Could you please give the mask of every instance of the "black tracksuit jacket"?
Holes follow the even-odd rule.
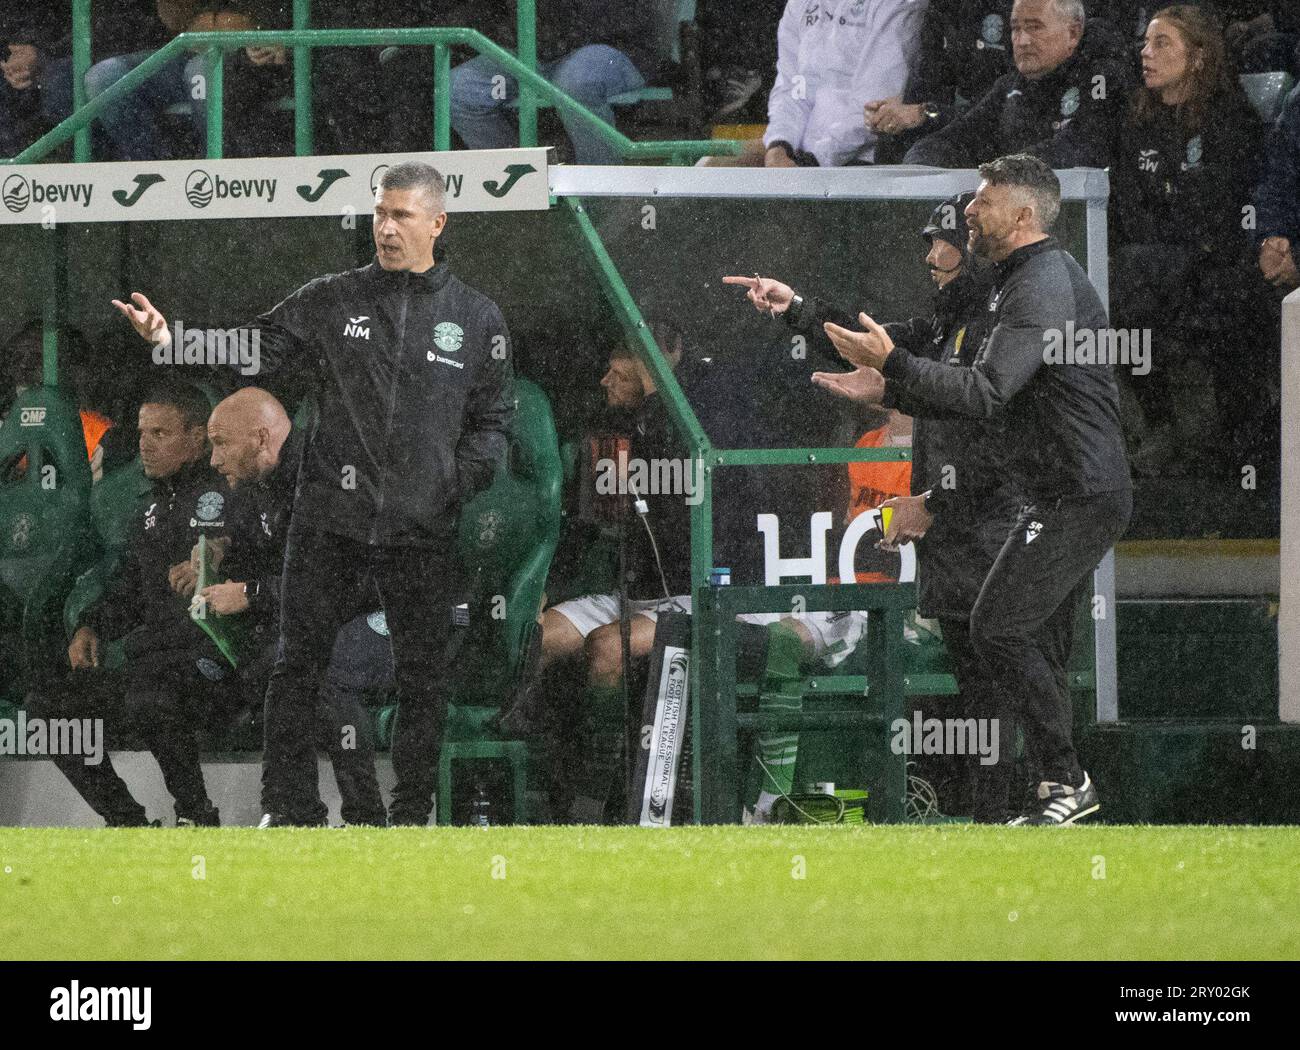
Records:
[[[932,133],[950,123],[959,113],[985,96],[997,80],[1012,70],[1010,20],[1012,0],[931,0],[922,28],[920,51],[903,96],[905,103],[935,103],[940,116],[916,129],[923,134]]]
[[[201,534],[211,539],[228,534],[229,490],[224,478],[208,465],[206,457],[187,465],[169,478],[154,481],[149,502],[137,520],[122,559],[99,602],[89,608],[77,626],[90,626],[101,638],[112,639],[126,635],[127,656],[167,650],[186,651],[206,647],[206,637],[189,616],[189,599],[173,592],[167,576],[172,565],[188,561]]]
[[[984,580],[1008,534],[1022,500],[1014,481],[1007,475],[1002,420],[963,418],[940,412],[932,419],[930,406],[895,389],[886,397],[886,405],[913,416],[911,493],[933,493],[928,503],[936,519],[919,545],[918,612],[927,617],[967,617]],[[986,305],[993,275],[992,267],[973,271],[969,269],[936,292],[934,315],[884,325],[895,345],[910,354],[953,367],[971,367],[986,334],[989,316]],[[853,311],[832,307],[823,300],[811,297],[789,322],[802,331],[819,335],[826,320],[860,331]],[[825,339],[814,338],[810,344],[842,370],[844,364]]]
[[[995,267],[984,339],[970,368],[953,368],[915,356],[895,347],[881,368],[888,385],[902,398],[926,405],[925,416],[1001,417],[1008,474],[1030,503],[1127,490],[1131,484],[1119,419],[1117,383],[1111,365],[1075,362],[1073,340],[1066,343],[1072,353],[1060,363],[1048,363],[1048,334],[1104,330],[1107,326],[1106,312],[1086,273],[1055,239],[1050,237],[1012,252]]]
[[[1026,151],[1058,169],[1076,167],[1107,167],[1113,130],[1123,116],[1127,93],[1133,78],[1133,64],[1127,48],[1108,24],[1100,22],[1089,24],[1074,55],[1050,73],[1031,81],[1015,70],[1002,75],[983,98],[945,128],[920,140],[907,152],[904,163],[952,168],[969,168],[1003,155]]]
[[[443,262],[422,273],[386,271],[376,264],[313,280],[258,319],[261,373],[243,379],[283,391],[316,395],[320,418],[307,442],[294,505],[293,528],[336,534],[372,545],[433,546],[453,542],[460,507],[489,484],[506,454],[515,405],[509,334],[497,305],[458,279]]]
[[[234,489],[231,497],[230,528],[231,546],[221,566],[223,576],[246,584],[249,610],[256,634],[269,640],[275,637],[280,609],[280,591],[285,547],[305,444],[303,435],[295,428],[281,447],[279,463],[268,475],[256,481],[243,483]]]

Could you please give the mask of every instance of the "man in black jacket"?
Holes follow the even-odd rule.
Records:
[[[877,148],[877,163],[896,163],[917,140],[943,129],[987,94],[997,80],[1012,70],[1010,20],[1012,0],[931,0],[923,22],[919,55],[901,96],[866,103],[865,112],[867,123],[881,138]]]
[[[191,618],[184,590],[193,588],[189,554],[201,534],[215,539],[227,533],[227,511],[224,482],[206,463],[207,402],[195,388],[162,386],[148,395],[139,412],[140,450],[145,474],[154,483],[150,503],[140,516],[124,558],[99,601],[89,608],[76,626],[68,652],[71,673],[47,691],[31,695],[26,702],[30,718],[103,718],[113,728],[129,728],[142,738],[157,759],[169,792],[174,796],[177,825],[217,825],[220,817],[208,797],[201,770],[196,732],[200,725],[234,715],[242,699],[229,666]],[[59,755],[54,760],[82,796],[110,827],[146,825],[145,812],[109,763],[86,764],[80,756]],[[125,636],[125,671],[102,668],[102,640]]]
[[[317,687],[340,626],[371,607],[371,580],[378,586],[391,635],[401,702],[391,751],[396,779],[389,819],[393,824],[425,824],[431,808],[451,671],[447,657],[455,606],[461,601],[456,526],[461,505],[489,485],[506,452],[514,405],[510,339],[498,306],[434,261],[433,248],[447,221],[443,178],[426,163],[406,162],[386,169],[376,193],[373,230],[378,257],[370,266],[313,280],[259,319],[256,328],[263,376],[310,381],[321,412],[299,476],[283,571],[280,652],[267,694],[263,824],[321,824],[326,813],[319,797],[312,735]],[[134,306],[114,301],[142,336],[155,341],[155,360],[169,358],[167,321],[143,294],[133,293]]]
[[[240,675],[250,693],[265,695],[267,678],[274,665],[279,629],[281,571],[304,443],[301,432],[294,430],[282,405],[272,394],[259,388],[243,388],[216,405],[207,424],[214,468],[226,478],[233,492],[229,544],[218,564],[228,580],[207,586],[200,594],[208,611],[222,615],[247,615],[252,627],[252,649]],[[350,668],[364,661],[370,680],[392,680],[392,659],[386,648],[357,646],[358,629],[340,631],[321,698],[320,726],[339,789],[342,819],[349,825],[382,825],[387,821],[375,774],[373,741],[360,690],[336,688],[336,662]]]
[[[1020,501],[1014,482],[1006,476],[999,420],[931,419],[902,392],[890,391],[884,405],[913,416],[911,496],[886,499],[880,506],[893,509],[893,520],[884,540],[890,548],[913,540],[917,546],[918,610],[923,617],[938,619],[948,652],[953,660],[964,712],[971,717],[996,718],[996,685],[970,642],[969,618],[982,584],[1015,521]],[[971,367],[986,333],[992,268],[967,251],[968,231],[963,211],[974,194],[957,195],[936,207],[922,232],[928,247],[926,263],[937,287],[933,315],[885,325],[896,346],[913,354],[954,367]],[[772,279],[728,277],[726,283],[748,284],[750,302],[812,337],[809,346],[836,364],[843,364],[822,332],[825,321],[856,328],[852,313],[816,297],[800,297],[790,287]],[[1006,820],[1011,754],[1003,761],[983,766],[973,754],[967,778],[977,822],[1000,823]],[[854,397],[855,373],[814,373],[818,384],[842,396]],[[1003,739],[1012,739],[1010,725],[1002,726]]]
[[[995,264],[987,333],[970,368],[954,368],[897,350],[887,332],[863,313],[858,319],[869,331],[860,334],[830,323],[825,329],[842,356],[859,367],[857,393],[866,401],[879,401],[894,387],[932,416],[954,415],[1003,421],[1008,470],[1028,500],[975,600],[970,623],[971,641],[1000,684],[1002,702],[1017,706],[1024,728],[1027,755],[1038,779],[1038,802],[1017,823],[1061,825],[1078,821],[1100,808],[1095,787],[1078,762],[1072,742],[1072,712],[1065,673],[1078,603],[1088,587],[1088,576],[1126,528],[1133,500],[1119,421],[1117,389],[1111,361],[1095,359],[1097,340],[1108,329],[1105,311],[1085,272],[1048,233],[1059,211],[1059,181],[1043,160],[1019,154],[981,166],[983,181],[967,211],[971,249]],[[1094,352],[1081,352],[1091,338]]]
[[[1001,155],[1022,151],[1039,157],[1055,168],[1107,167],[1112,131],[1122,117],[1125,94],[1132,79],[1133,60],[1113,29],[1104,23],[1086,24],[1082,0],[1016,0],[1011,15],[1011,39],[1016,70],[999,78],[984,97],[945,128],[920,140],[906,152],[904,163],[966,169]]]

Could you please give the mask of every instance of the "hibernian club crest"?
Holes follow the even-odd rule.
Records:
[[[199,497],[196,513],[199,520],[210,522],[218,519],[224,507],[224,496],[217,491],[207,491]]]
[[[464,333],[462,328],[454,322],[441,322],[434,328],[434,341],[436,346],[445,353],[457,352],[461,347],[464,340]]]

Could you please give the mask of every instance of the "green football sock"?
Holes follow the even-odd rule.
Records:
[[[769,645],[767,662],[759,700],[759,711],[801,711],[802,701],[800,661],[803,655],[803,646],[800,637],[780,622],[769,625]],[[758,735],[747,795],[756,807],[771,801],[774,796],[787,795],[792,792],[798,747],[798,735],[789,733],[767,733]]]

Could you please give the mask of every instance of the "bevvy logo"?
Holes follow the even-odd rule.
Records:
[[[14,173],[8,176],[0,187],[0,198],[11,213],[18,214],[26,210],[30,205],[75,204],[83,208],[90,207],[94,186],[87,182],[49,181],[45,182],[34,179],[29,181],[25,176]]]
[[[187,200],[193,208],[202,209],[208,207],[214,199],[221,200],[246,198],[274,202],[279,179],[272,178],[224,178],[220,175],[213,175],[202,169],[194,169],[186,179],[185,190]]]

